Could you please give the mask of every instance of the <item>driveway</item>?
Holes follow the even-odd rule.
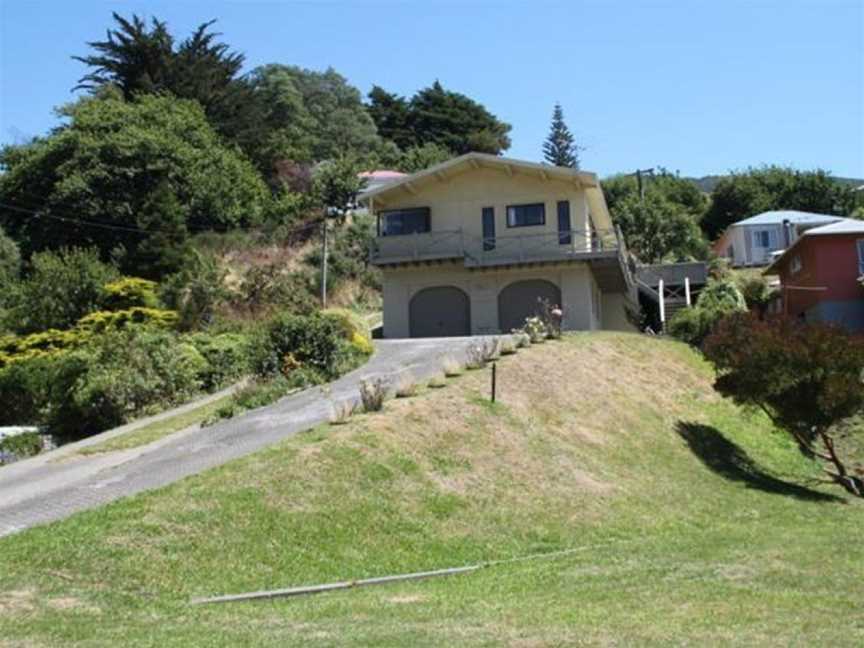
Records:
[[[431,338],[427,339],[375,341],[376,351],[367,364],[324,387],[316,387],[287,397],[269,406],[248,412],[210,427],[177,433],[143,447],[95,455],[77,455],[66,447],[0,468],[0,536],[64,518],[76,512],[93,508],[120,498],[163,486],[251,453],[329,420],[335,403],[358,400],[360,380],[376,377],[393,379],[401,372],[407,372],[417,380],[425,380],[440,372],[444,358],[449,357],[464,362],[470,346],[479,338]]]

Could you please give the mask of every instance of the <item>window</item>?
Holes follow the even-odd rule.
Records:
[[[482,210],[482,225],[483,251],[490,251],[495,249],[495,215],[493,207],[484,207]]]
[[[753,241],[755,247],[766,248],[770,247],[770,230],[758,230],[753,232]]]
[[[559,234],[559,245],[568,245],[572,243],[570,212],[570,205],[569,201],[559,201],[557,204],[558,230]]]
[[[507,206],[507,223],[508,227],[513,227],[536,226],[545,224],[545,205],[541,203],[534,204],[514,205]]]
[[[425,208],[398,209],[379,212],[378,225],[378,232],[380,236],[394,236],[426,232],[430,232],[430,208]]]
[[[864,239],[857,239],[857,246],[859,266],[858,268],[859,272],[859,276],[864,276]]]
[[[797,256],[792,257],[790,261],[789,269],[791,274],[795,274],[801,271],[802,267],[802,262],[800,256],[796,255]]]

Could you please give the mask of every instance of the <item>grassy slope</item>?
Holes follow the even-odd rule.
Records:
[[[480,397],[488,385],[487,371],[469,372],[444,389],[389,403],[383,414],[357,416],[350,424],[310,431],[271,449],[169,487],[0,541],[0,636],[38,645],[113,645],[125,640],[140,645],[508,645],[720,643],[779,645],[864,644],[862,504],[838,499],[807,482],[817,471],[759,416],[746,414],[712,394],[708,369],[689,349],[672,342],[625,335],[588,334],[532,348],[499,363],[500,405],[491,406]],[[262,589],[450,566],[580,546],[585,550],[560,559],[507,564],[470,575],[291,600],[189,608],[191,596]]]

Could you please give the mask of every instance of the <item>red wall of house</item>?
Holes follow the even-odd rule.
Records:
[[[825,291],[814,291],[784,290],[789,315],[797,315],[821,301],[840,301],[864,298],[864,289],[856,282],[860,275],[856,242],[862,236],[851,234],[802,237],[796,249],[796,254],[801,258],[803,269],[792,275],[789,270],[792,254],[785,262],[780,273],[782,286],[825,287]]]

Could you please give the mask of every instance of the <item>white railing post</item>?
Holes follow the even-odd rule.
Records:
[[[414,260],[418,258],[418,232],[414,231],[412,235],[413,256]]]
[[[685,277],[685,296],[686,306],[691,306],[691,297],[690,282],[689,277]]]
[[[662,328],[665,323],[665,306],[664,287],[664,283],[663,279],[660,279],[658,284],[659,306],[659,310],[661,326]]]

